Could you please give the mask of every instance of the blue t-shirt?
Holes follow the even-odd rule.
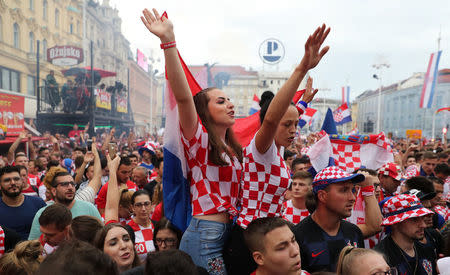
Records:
[[[37,211],[41,208],[46,206],[45,202],[39,197],[27,196],[25,195],[24,201],[21,206],[15,207],[11,207],[7,205],[3,202],[2,198],[0,198],[0,224],[4,226],[14,230],[21,235],[22,240],[27,240],[30,232],[33,219]]]

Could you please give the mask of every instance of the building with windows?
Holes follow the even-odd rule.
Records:
[[[439,75],[434,92],[434,97],[431,108],[427,109],[419,109],[421,93],[424,79],[424,73],[415,73],[409,78],[385,87],[381,87],[381,98],[380,127],[381,131],[387,133],[391,132],[394,136],[401,137],[405,137],[407,129],[421,129],[424,137],[432,138],[432,133],[433,115],[438,108],[448,107],[450,100],[450,69],[444,69],[439,71]],[[360,132],[365,133],[373,133],[376,131],[378,95],[379,90],[370,90],[364,92],[355,99],[358,105],[357,121]],[[435,116],[435,136],[439,136],[442,128],[450,122],[447,112],[441,112]]]
[[[0,92],[18,94],[25,97],[25,118],[34,118],[36,114],[36,86],[37,60],[36,56],[37,48],[36,41],[40,39],[40,74],[41,84],[50,70],[54,70],[56,79],[62,85],[64,81],[61,68],[48,63],[45,58],[47,49],[56,45],[69,45],[81,47],[82,37],[82,30],[81,26],[82,18],[82,0],[0,0]]]

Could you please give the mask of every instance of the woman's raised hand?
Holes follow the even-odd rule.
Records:
[[[317,28],[313,34],[309,36],[305,44],[305,53],[301,62],[299,66],[300,69],[307,71],[317,66],[317,65],[325,54],[329,51],[329,45],[320,50],[321,46],[328,35],[331,29],[326,27],[325,23],[321,27]]]
[[[163,16],[162,19],[156,9],[152,9],[153,13],[146,9],[143,9],[143,16],[140,17],[142,21],[149,31],[161,39],[161,42],[164,43],[175,41],[175,36],[173,30],[173,25],[171,21],[167,18]]]
[[[310,103],[313,99],[315,95],[318,91],[318,89],[314,89],[312,88],[313,80],[310,76],[307,81],[305,92],[302,97],[302,100],[307,103]]]

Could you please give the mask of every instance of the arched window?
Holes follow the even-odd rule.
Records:
[[[59,10],[57,9],[55,9],[55,27],[59,27]]]
[[[48,4],[47,0],[44,0],[43,3],[43,19],[46,20],[47,20],[47,16]]]
[[[20,46],[20,32],[19,25],[16,23],[14,23],[13,28],[13,45],[15,48],[19,48]]]
[[[42,42],[42,52],[43,60],[46,61],[47,59],[47,41],[45,38]]]
[[[29,34],[29,51],[30,53],[34,53],[34,42],[35,44],[34,38],[34,34],[35,33],[31,32]]]

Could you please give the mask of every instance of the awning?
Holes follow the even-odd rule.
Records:
[[[41,136],[42,134],[37,130],[30,125],[28,123],[24,122],[24,127],[35,135],[37,136]]]

